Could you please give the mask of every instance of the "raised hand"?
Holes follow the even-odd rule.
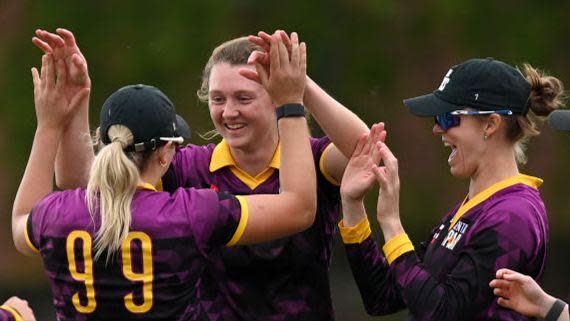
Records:
[[[17,297],[11,297],[2,305],[8,306],[15,310],[20,314],[24,321],[34,321],[36,320],[33,312],[29,306],[28,307],[28,302]]]
[[[529,276],[507,269],[501,269],[496,272],[496,278],[490,282],[494,294],[499,297],[497,301],[501,306],[515,310],[517,312],[529,317],[537,317],[544,318],[555,300],[555,299],[543,291],[541,287]]]
[[[385,143],[380,142],[380,158],[385,166],[375,167],[374,170],[379,187],[379,194],[377,204],[377,219],[384,235],[385,240],[387,241],[404,232],[400,219],[399,212],[399,198],[400,184],[398,170],[398,162],[396,158]]]
[[[254,63],[258,75],[261,83],[268,92],[277,107],[287,103],[302,103],[306,80],[306,47],[305,43],[300,43],[296,33],[292,33],[291,44],[291,52],[290,55],[285,44],[280,37],[279,33],[275,33],[270,40],[270,65],[268,70],[258,62]]]
[[[73,106],[78,103],[72,99],[79,93],[91,88],[91,82],[88,71],[87,63],[77,44],[73,33],[68,30],[61,28],[57,28],[56,34],[40,29],[36,30],[36,36],[32,38],[32,42],[46,54],[50,53],[55,61],[62,60],[65,64],[67,77],[65,83],[60,84],[67,102]],[[89,103],[81,102],[87,108]]]
[[[248,59],[248,64],[255,65],[257,64],[265,69],[268,75],[270,72],[270,45],[272,36],[261,30],[256,37],[252,35],[248,37],[249,41],[257,45],[262,49],[261,51],[257,50],[251,53],[250,57]],[[281,39],[285,45],[289,54],[291,54],[292,46],[292,41],[288,34],[282,30],[276,30],[274,35]],[[239,71],[241,75],[251,80],[261,83],[258,72],[247,68],[244,68]]]
[[[62,128],[66,124],[73,113],[73,107],[77,105],[77,102],[82,100],[89,95],[89,89],[85,88],[74,95],[69,103],[65,95],[64,85],[67,81],[67,71],[63,60],[54,61],[52,54],[45,54],[42,57],[41,73],[35,67],[31,69],[33,78],[34,90],[34,100],[38,126],[39,127],[43,126],[51,128]]]
[[[350,201],[359,202],[363,200],[366,193],[376,181],[374,169],[380,163],[380,150],[379,143],[384,141],[387,133],[384,129],[384,123],[380,123],[373,125],[369,134],[363,134],[358,141],[355,150],[346,167],[342,180],[340,191],[344,202]]]

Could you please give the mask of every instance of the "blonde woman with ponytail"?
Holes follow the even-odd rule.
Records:
[[[294,39],[291,54],[279,50],[285,45],[279,40],[271,45],[272,74],[264,74],[262,83],[277,105],[276,112],[281,146],[279,179],[282,193],[269,195],[235,196],[209,189],[179,188],[171,194],[154,190],[172,161],[177,146],[191,134],[188,126],[175,112],[173,103],[157,88],[144,85],[125,86],[109,97],[101,109],[100,138],[103,145],[92,164],[87,188],[52,192],[55,158],[63,132],[62,126],[87,99],[89,90],[79,92],[70,104],[65,95],[66,69],[64,60],[55,61],[51,55],[43,56],[41,74],[33,68],[34,92],[38,124],[28,164],[14,203],[12,218],[13,237],[17,249],[25,254],[40,253],[51,286],[58,320],[189,320],[206,314],[196,306],[189,305],[195,294],[195,284],[204,267],[205,259],[214,248],[264,242],[302,231],[313,223],[316,209],[316,186],[315,171],[302,104],[306,73],[306,46]]]

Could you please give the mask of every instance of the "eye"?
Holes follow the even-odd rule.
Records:
[[[212,96],[214,97],[210,97],[209,100],[212,104],[217,104],[215,105],[223,104],[225,101],[224,97],[220,96]]]
[[[245,104],[250,103],[253,99],[253,97],[249,96],[239,96],[238,99],[240,103]]]

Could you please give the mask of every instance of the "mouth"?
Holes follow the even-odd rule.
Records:
[[[224,126],[225,128],[231,132],[232,131],[237,131],[247,126],[243,123],[239,123],[231,124],[225,123]]]
[[[442,140],[445,147],[449,147],[451,150],[451,152],[448,158],[448,164],[451,164],[452,161],[455,157],[457,153],[457,147],[454,145],[446,141],[447,140]]]

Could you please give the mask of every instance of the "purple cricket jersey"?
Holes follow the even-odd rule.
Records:
[[[327,137],[318,139],[311,138],[311,146],[317,171],[318,201],[315,222],[309,229],[296,235],[253,246],[242,246],[216,250],[210,254],[208,265],[197,284],[197,300],[190,304],[200,306],[200,320],[330,320],[334,319],[329,282],[329,274],[334,234],[340,211],[340,198],[338,184],[324,171],[322,161],[332,145]],[[236,166],[226,142],[222,140],[221,144],[202,146],[188,145],[176,154],[169,172],[163,178],[163,186],[167,191],[182,186],[190,186],[216,189],[224,192],[241,195],[258,194],[279,194],[279,147],[276,152],[267,170],[256,177],[251,177]]]
[[[17,311],[13,308],[8,306],[4,305],[0,306],[0,321],[21,321],[23,320]]]
[[[350,228],[341,228],[348,258],[367,312],[373,315],[385,315],[407,308],[412,320],[529,320],[513,311],[499,306],[489,284],[499,268],[510,268],[538,279],[542,273],[546,259],[546,248],[548,240],[548,225],[546,211],[538,190],[542,180],[524,175],[519,175],[493,185],[467,202],[456,206],[432,231],[428,239],[415,250],[405,233],[384,244],[384,256],[380,252],[370,233],[359,233],[367,236],[360,242],[349,241]]]
[[[188,304],[195,296],[195,283],[204,265],[205,259],[213,249],[236,241],[242,234],[247,217],[247,206],[244,199],[212,190],[180,189],[171,194],[147,189],[137,189],[132,202],[132,220],[129,233],[120,250],[106,263],[106,252],[97,261],[93,260],[94,231],[99,227],[99,217],[92,219],[86,206],[85,189],[70,190],[50,194],[35,207],[29,217],[26,231],[28,244],[32,249],[39,250],[51,288],[58,320],[192,320],[195,316],[194,306]]]

